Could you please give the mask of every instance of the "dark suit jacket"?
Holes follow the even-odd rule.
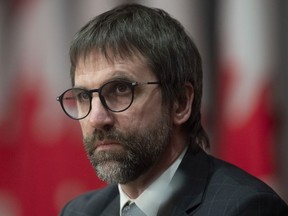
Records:
[[[189,149],[172,180],[171,184],[177,189],[171,198],[159,211],[158,215],[169,216],[169,215],[178,216],[239,216],[288,216],[288,207],[274,191],[262,182],[236,167],[206,154],[204,151],[200,150],[196,153]],[[62,211],[61,216],[108,216],[119,215],[119,194],[117,185],[110,185],[103,189],[90,192],[76,198],[66,205]]]

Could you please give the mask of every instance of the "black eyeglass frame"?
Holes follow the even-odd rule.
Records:
[[[100,100],[105,109],[110,110],[108,111],[119,113],[117,112],[122,112],[128,109],[132,104],[134,100],[134,90],[136,86],[143,85],[160,84],[160,82],[159,81],[139,82],[122,81],[116,80],[112,80],[102,85],[101,87],[97,89],[93,89],[89,90],[81,88],[75,87],[68,89],[65,91],[59,96],[55,99],[60,103],[62,109],[67,116],[75,120],[80,120],[86,118],[89,114],[91,112],[92,106],[93,93],[97,92]],[[115,111],[108,106],[105,100],[105,98],[101,93],[103,88],[107,85],[112,83],[113,82],[122,82],[127,84],[127,85],[131,90],[132,95],[130,104],[125,108],[120,110]],[[82,91],[86,92],[89,97],[89,109],[87,113],[87,114],[80,118],[76,118],[68,113],[65,108],[63,102],[64,95],[69,91],[73,90],[74,89],[78,89]]]

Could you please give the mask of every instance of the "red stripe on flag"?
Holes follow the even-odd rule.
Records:
[[[9,102],[5,120],[0,122],[0,157],[2,162],[0,164],[0,193],[4,190],[14,195],[21,205],[19,208],[21,215],[36,215],[44,209],[46,210],[40,215],[57,215],[64,204],[74,197],[88,190],[103,187],[105,184],[98,179],[87,158],[82,145],[81,132],[79,128],[79,123],[63,116],[66,120],[66,124],[62,131],[61,136],[57,139],[48,139],[42,138],[35,132],[42,129],[35,128],[35,119],[40,108],[45,89],[43,86],[43,73],[39,72],[32,73],[38,77],[37,82],[27,83],[25,77],[28,73],[22,71],[18,76],[17,80],[13,85],[13,90],[7,98],[7,102]],[[43,121],[43,131],[48,129],[54,125],[48,125]],[[55,125],[59,121],[55,119]],[[57,103],[54,97],[53,102]],[[53,100],[48,98],[47,100]]]
[[[255,106],[247,119],[240,124],[233,124],[233,119],[226,119],[224,108],[227,103],[228,95],[229,91],[234,87],[230,84],[236,80],[236,74],[231,72],[232,70],[227,67],[226,70],[222,70],[220,79],[219,99],[217,127],[218,137],[216,153],[222,158],[232,163],[237,165],[250,173],[259,177],[266,176],[273,174],[275,166],[274,163],[274,152],[275,146],[273,146],[275,131],[274,132],[275,124],[274,114],[271,106],[271,85],[267,82],[260,86],[260,92]]]

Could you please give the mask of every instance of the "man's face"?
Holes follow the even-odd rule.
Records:
[[[133,103],[128,109],[122,112],[112,112],[104,108],[97,93],[93,94],[92,109],[88,116],[80,121],[81,128],[83,134],[84,146],[89,158],[99,177],[103,180],[109,183],[119,183],[124,184],[134,180],[143,174],[155,163],[162,154],[169,143],[169,136],[171,128],[171,122],[168,109],[162,105],[162,99],[161,90],[159,85],[141,85],[135,87]],[[75,73],[75,86],[87,89],[92,89],[99,88],[104,84],[113,80],[124,80],[134,82],[143,82],[158,81],[155,76],[150,70],[143,59],[136,57],[131,59],[117,60],[109,63],[103,56],[96,53],[91,53],[86,59],[80,59],[77,65]]]

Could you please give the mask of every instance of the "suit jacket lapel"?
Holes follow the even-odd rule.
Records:
[[[158,215],[186,215],[196,210],[200,204],[206,187],[211,169],[211,165],[209,161],[209,156],[202,150],[194,152],[189,148],[181,163],[176,173],[171,182],[171,185],[174,191],[173,195],[171,197],[160,209]]]
[[[118,215],[120,214],[120,198],[119,193],[107,206],[104,210],[102,214],[101,215],[101,216],[105,216]]]

